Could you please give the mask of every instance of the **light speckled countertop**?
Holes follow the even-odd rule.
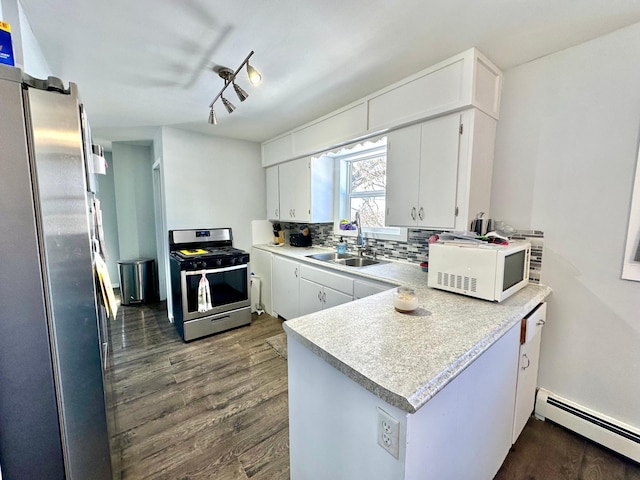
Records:
[[[418,310],[408,314],[398,313],[393,306],[393,290],[385,292],[319,312],[289,320],[283,324],[288,336],[304,345],[347,376],[388,403],[413,414],[551,293],[549,286],[529,285],[501,303],[494,303],[426,287],[427,276],[418,265],[401,262],[393,262],[357,269],[305,258],[304,256],[333,250],[314,247],[310,248],[281,247],[256,245],[261,249],[321,266],[370,279],[410,285],[415,288],[419,301]]]

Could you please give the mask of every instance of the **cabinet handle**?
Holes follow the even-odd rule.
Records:
[[[320,302],[322,302],[321,293],[321,291],[319,291],[318,294],[318,298]]]
[[[411,212],[411,216],[413,220],[416,220],[416,208],[414,207],[412,207]]]
[[[527,361],[527,365],[522,367],[522,369],[523,371],[527,369],[530,365],[531,362],[526,353],[524,354],[523,355],[523,359],[526,359]]]
[[[290,218],[291,217],[293,217],[293,213],[291,212],[293,212],[291,208],[289,211]]]
[[[420,220],[424,220],[424,211],[423,207],[420,207],[418,215]]]
[[[326,303],[326,292],[324,292],[323,295],[323,303],[327,304]]]
[[[293,216],[295,219],[295,207],[293,210]]]
[[[275,209],[275,217],[277,218],[279,215],[278,210],[280,209]]]
[[[541,326],[545,325],[546,321],[543,319],[539,319],[541,320],[538,320],[536,324],[537,326]]]
[[[294,273],[296,278],[298,277],[298,268],[295,268],[295,269]]]

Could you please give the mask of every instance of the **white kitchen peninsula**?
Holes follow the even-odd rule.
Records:
[[[499,304],[434,290],[415,280],[422,278],[416,273],[409,282],[415,287],[420,301],[418,310],[410,314],[397,313],[393,307],[393,290],[288,321],[284,325],[288,338],[291,479],[430,479],[493,478],[511,445],[520,341],[520,320],[537,307],[550,293],[549,287],[531,285]],[[377,444],[379,408],[399,422],[398,451],[397,458]],[[368,277],[376,274],[369,270]]]

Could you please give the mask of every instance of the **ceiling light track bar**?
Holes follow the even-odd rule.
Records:
[[[234,71],[232,75],[228,76],[223,76],[225,83],[224,87],[220,91],[210,104],[210,109],[212,109],[214,104],[218,99],[222,97],[222,95],[228,86],[234,82],[238,74],[242,69],[248,62],[251,57],[254,53],[254,51],[251,51],[238,68]]]

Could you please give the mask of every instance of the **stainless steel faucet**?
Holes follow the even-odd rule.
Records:
[[[360,213],[357,211],[355,215],[355,222],[357,229],[356,246],[358,250],[359,255],[362,256],[364,251],[366,247],[365,243],[365,239],[362,233]]]

